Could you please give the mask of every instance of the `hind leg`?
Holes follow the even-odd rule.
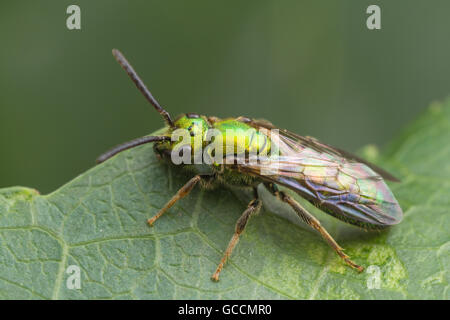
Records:
[[[284,192],[279,190],[276,184],[270,183],[265,183],[266,188],[274,195],[279,199],[284,202],[290,205],[301,219],[307,224],[311,227],[319,232],[320,234],[327,242],[346,263],[353,268],[360,272],[364,271],[364,268],[351,261],[348,255],[343,252],[343,248],[339,246],[335,240],[331,236],[321,224],[319,220],[317,219],[307,211],[295,200]]]

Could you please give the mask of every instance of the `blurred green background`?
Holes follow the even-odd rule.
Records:
[[[242,115],[269,119],[278,126],[305,135],[313,135],[329,143],[353,151],[368,143],[382,145],[432,101],[445,98],[450,92],[450,1],[334,1],[210,1],[56,1],[1,1],[0,9],[0,187],[19,185],[34,187],[44,193],[50,192],[92,166],[96,157],[105,150],[123,141],[150,133],[163,125],[162,119],[144,99],[111,56],[111,48],[119,48],[125,54],[158,100],[174,116],[185,111],[225,117]],[[366,9],[371,3],[381,6],[382,29],[373,31],[366,29]],[[66,7],[74,3],[81,7],[81,30],[67,30],[66,25]]]

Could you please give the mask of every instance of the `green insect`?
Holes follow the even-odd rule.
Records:
[[[189,194],[196,184],[209,188],[230,185],[253,190],[254,197],[236,223],[234,233],[212,278],[218,282],[220,273],[245,228],[250,217],[260,210],[262,203],[258,196],[257,186],[262,184],[278,199],[290,205],[303,221],[318,232],[348,265],[361,272],[364,268],[355,264],[324,228],[319,221],[287,193],[279,189],[280,185],[295,192],[325,212],[345,222],[367,229],[381,229],[399,223],[404,215],[397,201],[383,179],[399,182],[394,176],[356,156],[321,142],[311,137],[306,137],[284,130],[279,130],[266,120],[256,120],[243,117],[222,119],[189,113],[184,114],[173,120],[167,111],[160,106],[124,56],[118,50],[113,49],[113,55],[145,97],[163,117],[167,126],[164,133],[158,136],[145,136],[122,144],[100,156],[96,162],[101,163],[122,151],[150,142],[154,143],[154,150],[159,157],[171,163],[174,150],[178,152],[183,148],[191,158],[198,149],[208,148],[213,142],[207,139],[208,133],[214,130],[225,135],[231,131],[235,137],[230,141],[221,142],[223,157],[237,157],[232,161],[214,162],[200,164],[182,163],[177,166],[190,171],[194,175],[167,203],[157,214],[148,220],[150,226],[179,200]],[[180,147],[179,139],[172,139],[178,129],[186,129],[191,138]],[[237,161],[238,156],[243,156],[245,160],[249,160],[251,154],[254,161]],[[250,136],[243,132],[251,132]],[[276,153],[269,152],[277,149]]]

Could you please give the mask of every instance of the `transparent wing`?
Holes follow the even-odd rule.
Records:
[[[400,180],[385,170],[368,161],[357,156],[351,153],[336,147],[321,142],[315,138],[307,136],[302,136],[284,129],[282,131],[280,128],[280,136],[294,144],[296,144],[310,148],[315,150],[319,152],[328,154],[343,158],[354,160],[357,162],[365,164],[382,177],[387,180],[395,182],[400,182]],[[269,129],[277,129],[273,124],[266,120],[262,119],[250,119],[242,117],[241,119],[245,122],[257,129],[262,128]]]
[[[349,159],[334,151],[330,151],[325,147],[318,147],[292,136],[288,132],[280,130],[276,136],[270,136],[269,128],[259,127],[260,131],[269,136],[271,140],[279,149],[279,155],[270,155],[264,156],[258,155],[256,161],[248,161],[238,165],[238,170],[287,187],[295,191],[303,197],[326,212],[344,221],[364,227],[371,228],[379,228],[397,223],[401,221],[403,214],[397,201],[380,174],[376,172],[366,164],[353,159]]]

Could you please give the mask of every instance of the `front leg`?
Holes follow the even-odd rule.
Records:
[[[198,175],[197,175],[191,179],[181,188],[178,191],[166,204],[158,213],[147,221],[150,226],[153,226],[153,223],[170,208],[179,200],[183,198],[191,192],[194,187],[202,178],[202,176]]]
[[[219,275],[225,264],[239,240],[239,237],[244,230],[251,215],[255,214],[261,209],[262,203],[258,198],[257,194],[256,189],[254,191],[255,195],[254,199],[249,202],[247,209],[243,213],[236,223],[235,227],[235,231],[221,260],[215,272],[212,277],[212,280],[219,281]]]

